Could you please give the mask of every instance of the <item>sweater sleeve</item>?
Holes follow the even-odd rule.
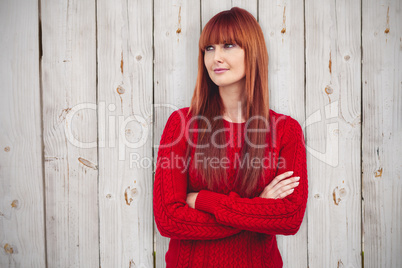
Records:
[[[153,206],[156,225],[161,235],[169,238],[180,239],[207,240],[224,238],[242,232],[242,230],[229,226],[218,223],[215,217],[209,213],[191,208],[186,202],[187,196],[187,160],[184,161],[186,150],[186,135],[184,135],[186,125],[185,120],[185,115],[180,110],[173,112],[170,116],[162,134],[156,167],[153,194]]]
[[[276,176],[288,171],[294,171],[293,177],[300,176],[299,184],[291,194],[284,198],[280,199],[274,199],[257,197],[253,198],[241,198],[236,192],[230,192],[229,196],[206,190],[201,190],[196,198],[195,208],[213,214],[216,218],[218,222],[223,224],[241,229],[274,235],[278,234],[285,235],[292,235],[296,234],[300,227],[303,219],[306,207],[308,194],[307,168],[306,165],[306,153],[303,133],[300,125],[295,119],[288,117],[285,123],[286,125],[281,140],[279,156],[281,163],[277,168]]]

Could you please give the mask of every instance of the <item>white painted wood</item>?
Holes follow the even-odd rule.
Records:
[[[42,39],[43,56],[41,62],[42,66],[43,112],[45,171],[47,256],[48,267],[99,267],[98,206],[98,193],[97,125],[96,90],[96,36],[95,1],[60,1],[42,0],[41,5]]]
[[[189,107],[194,90],[198,68],[198,44],[200,33],[200,0],[185,1],[181,0],[175,1],[154,0],[154,44],[155,48],[154,81],[154,101],[155,105],[154,142],[154,161],[156,164],[159,143],[162,133],[169,116],[173,111],[183,107]],[[165,255],[168,249],[169,238],[162,237],[154,224],[155,244],[156,258],[155,256],[156,267],[165,267]]]
[[[45,267],[46,263],[44,218],[42,142],[39,70],[38,7],[37,1],[0,1],[0,90],[1,94],[0,103],[0,241],[0,267]]]
[[[360,156],[361,144],[361,90],[360,5],[360,1],[306,0],[305,4],[306,54],[306,127],[308,171],[309,177],[309,196],[307,213],[308,217],[308,267],[361,267],[361,174],[360,168],[361,160]]]
[[[263,30],[269,57],[269,72],[268,77],[270,97],[270,108],[277,112],[292,116],[303,126],[305,119],[305,103],[304,96],[305,92],[304,81],[304,24],[303,1],[259,1],[259,23]],[[295,236],[287,236],[277,235],[278,247],[281,253],[282,259],[285,267],[307,267],[307,212],[301,227]]]
[[[152,1],[102,1],[97,1],[98,73],[98,96],[99,118],[98,128],[99,138],[99,200],[100,242],[100,266],[105,267],[153,267],[153,218],[152,195],[153,186],[152,173],[153,169],[152,162],[152,73],[153,69],[152,26]]]
[[[401,255],[402,251],[402,182],[401,178],[402,170],[402,59],[402,1],[386,1],[364,0],[362,4],[362,24],[363,66],[362,80],[363,90],[363,143],[362,152],[363,162],[362,166],[363,176],[363,221],[364,243],[364,267],[402,267]]]

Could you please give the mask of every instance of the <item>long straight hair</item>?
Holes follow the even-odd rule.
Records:
[[[199,41],[198,74],[195,88],[188,113],[199,118],[191,123],[197,125],[198,131],[207,128],[207,123],[201,117],[208,120],[208,127],[211,131],[203,131],[197,141],[195,150],[206,159],[217,156],[222,157],[226,156],[227,147],[217,146],[202,147],[210,141],[213,134],[214,140],[220,145],[225,144],[225,131],[217,131],[225,126],[223,120],[211,120],[217,116],[223,115],[225,109],[217,86],[210,78],[204,63],[205,48],[212,44],[238,44],[245,52],[245,105],[241,107],[247,123],[245,129],[253,129],[266,130],[270,127],[269,120],[268,62],[268,55],[262,30],[255,18],[247,11],[236,6],[228,10],[220,12],[210,19],[202,31]],[[262,166],[256,168],[246,164],[240,166],[232,188],[237,190],[238,194],[245,197],[251,197],[257,186],[258,181],[264,177],[264,170]],[[244,143],[240,156],[242,163],[247,153],[250,159],[256,157],[263,159],[266,149],[267,133],[262,131],[249,132],[248,141]],[[227,171],[223,168],[215,168],[195,163],[195,168],[200,176],[207,184],[209,190],[215,190],[223,183],[228,183]],[[191,150],[187,150],[188,157]]]

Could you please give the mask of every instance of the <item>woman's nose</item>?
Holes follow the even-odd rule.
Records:
[[[222,61],[222,52],[220,48],[218,47],[220,46],[216,46],[214,54],[214,60],[217,61]]]

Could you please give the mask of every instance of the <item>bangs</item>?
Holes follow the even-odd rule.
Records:
[[[217,44],[234,43],[238,45],[243,48],[243,35],[241,30],[233,15],[229,13],[222,12],[221,14],[218,14],[209,21],[204,28],[200,37],[199,43],[199,47],[203,53],[206,47],[213,44]]]

